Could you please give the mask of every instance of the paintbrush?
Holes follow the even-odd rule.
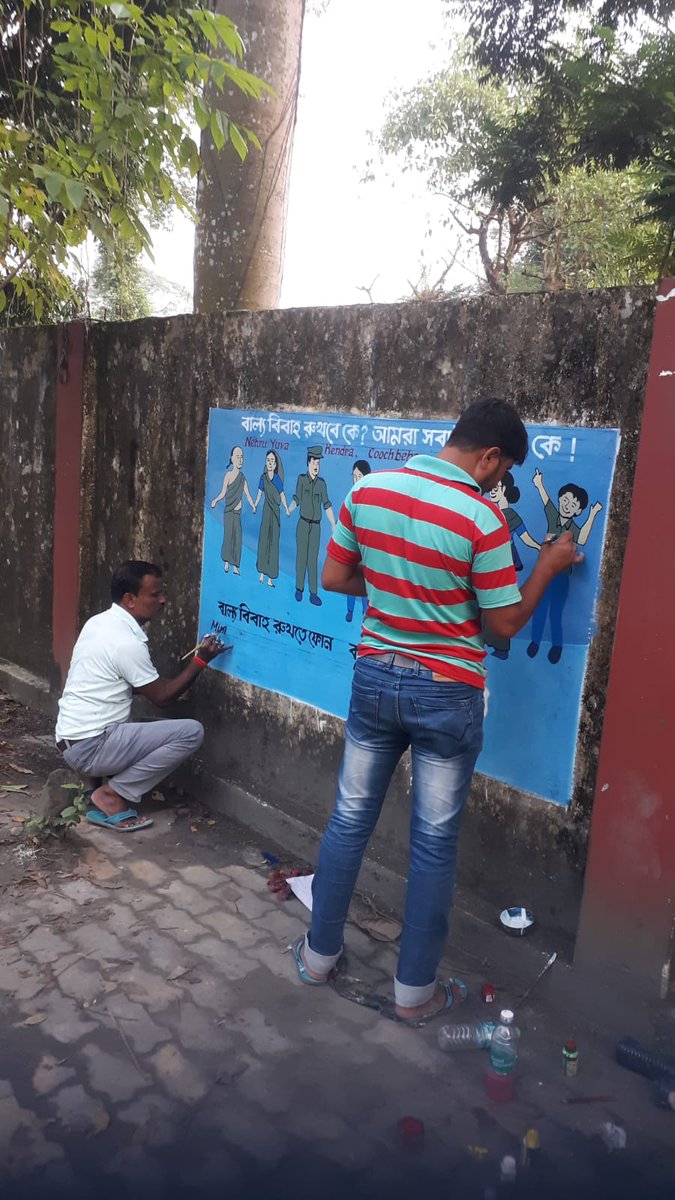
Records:
[[[196,653],[203,645],[204,640],[202,637],[195,647],[194,647],[181,657],[180,661],[182,662],[186,659],[191,655]]]
[[[543,967],[530,987],[520,998],[520,1003],[527,999],[537,984],[543,976],[550,968],[556,960],[557,956],[557,952],[553,952]]]

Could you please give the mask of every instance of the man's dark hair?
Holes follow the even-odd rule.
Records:
[[[473,404],[463,412],[449,438],[447,444],[462,450],[473,450],[498,446],[503,457],[509,458],[519,465],[523,463],[527,455],[529,446],[527,432],[520,418],[514,408],[503,400],[489,399]]]
[[[583,488],[572,483],[564,484],[559,490],[558,495],[559,500],[564,493],[571,493],[573,497],[577,500],[580,505],[582,510],[587,506],[589,497],[587,491]]]
[[[162,578],[162,569],[155,564],[142,560],[128,560],[119,565],[113,573],[111,580],[111,598],[114,603],[119,603],[125,594],[130,593],[136,596],[139,594],[144,576],[149,575]]]

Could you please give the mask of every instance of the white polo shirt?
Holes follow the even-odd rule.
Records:
[[[56,739],[82,739],[99,735],[110,725],[125,722],[129,719],[133,691],[159,678],[149,654],[146,635],[134,617],[118,604],[112,604],[111,608],[86,621],[75,645],[66,682],[59,704],[59,712],[55,733]]]

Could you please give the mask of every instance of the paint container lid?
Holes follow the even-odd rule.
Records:
[[[522,936],[528,933],[536,922],[532,912],[522,907],[510,907],[501,911],[499,918],[501,927],[508,933],[515,936]]]

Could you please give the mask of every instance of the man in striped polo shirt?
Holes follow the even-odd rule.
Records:
[[[493,635],[511,638],[528,622],[552,579],[582,559],[569,532],[543,545],[532,573],[518,590],[508,527],[499,509],[484,497],[516,463],[522,464],[528,452],[528,433],[514,409],[501,400],[475,403],[463,413],[439,456],[416,455],[400,470],[372,473],[356,483],[347,497],[329,546],[322,579],[325,590],[369,598],[355,668],[336,803],[322,842],[314,882],[311,930],[293,947],[296,965],[304,983],[323,985],[342,952],[344,923],[368,841],[375,827],[392,774],[405,749],[411,747],[413,780],[409,871],[404,923],[394,988],[394,1016],[419,1026],[465,997],[467,988],[460,980],[437,981],[436,972],[444,949],[453,894],[459,828],[483,734],[485,662],[481,617]]]

